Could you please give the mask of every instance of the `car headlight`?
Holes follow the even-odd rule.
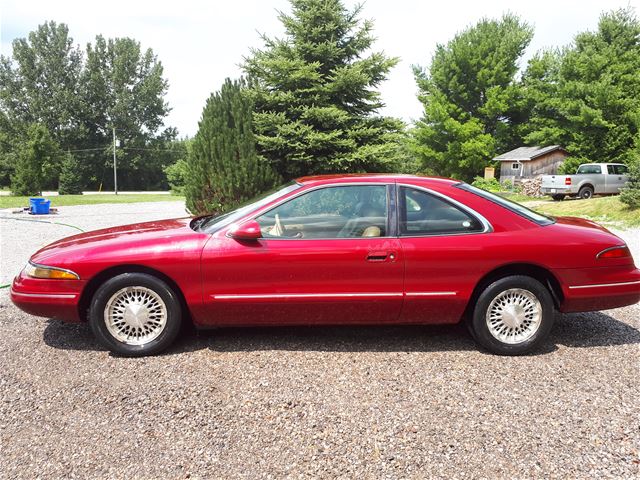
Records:
[[[79,275],[69,270],[59,268],[36,264],[29,262],[24,270],[24,274],[32,278],[47,279],[68,279],[75,280],[80,279]]]

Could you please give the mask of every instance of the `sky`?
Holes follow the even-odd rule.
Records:
[[[112,0],[100,3],[86,0],[0,0],[0,54],[10,56],[12,39],[26,36],[39,25],[49,20],[67,24],[74,42],[84,48],[98,34],[108,37],[133,37],[145,48],[151,48],[162,63],[170,86],[166,99],[172,109],[164,124],[178,128],[180,136],[192,136],[197,130],[203,106],[210,93],[219,88],[225,78],[241,76],[241,61],[254,48],[262,47],[261,33],[271,36],[282,36],[283,28],[277,18],[277,11],[289,12],[289,2],[285,0],[239,0],[231,1],[171,0]],[[541,49],[569,44],[577,32],[595,29],[602,11],[631,6],[640,14],[640,0],[450,0],[444,1],[422,0],[365,0],[361,17],[374,20],[374,33],[377,38],[374,49],[401,59],[380,88],[385,106],[380,113],[401,118],[408,122],[418,119],[422,112],[412,71],[412,65],[428,66],[437,44],[444,44],[458,32],[484,17],[496,18],[507,12],[517,14],[535,28],[535,35],[521,62],[524,67],[528,58]],[[353,7],[358,1],[344,0],[346,7]]]

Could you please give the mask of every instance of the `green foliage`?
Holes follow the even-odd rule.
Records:
[[[625,187],[621,190],[620,197],[620,201],[633,209],[640,209],[640,136],[637,140],[637,146],[631,156],[631,158],[628,163],[629,169],[629,180]]]
[[[480,176],[476,176],[471,184],[476,187],[479,188],[490,191],[501,191],[502,188],[500,182],[496,178],[486,179]]]
[[[269,165],[257,155],[252,125],[252,103],[243,81],[232,81],[227,79],[219,91],[210,96],[203,111],[198,131],[193,141],[187,158],[186,179],[184,190],[188,209],[194,214],[219,213],[229,210],[265,191],[275,186],[278,181],[277,176]]]
[[[527,100],[530,120],[525,125],[527,143],[540,145],[559,144],[567,149],[572,157],[602,162],[627,162],[640,126],[640,23],[631,8],[602,14],[597,31],[580,33],[575,38],[573,45],[560,51],[547,51],[536,56],[529,63],[522,82]],[[566,162],[565,172],[573,170],[573,164]]]
[[[593,163],[588,158],[572,156],[565,159],[558,169],[558,173],[570,175],[575,174],[579,166],[586,163]]]
[[[515,79],[518,68],[518,61],[533,36],[532,28],[512,15],[506,15],[500,20],[484,19],[474,26],[461,32],[445,45],[438,45],[431,64],[427,70],[414,66],[414,71],[420,91],[419,98],[424,106],[424,115],[412,132],[414,137],[413,150],[420,159],[427,173],[456,177],[465,180],[470,180],[482,170],[496,153],[515,148],[521,141],[520,127],[524,113],[525,102],[520,88]]]
[[[13,195],[37,195],[41,193],[46,179],[56,175],[60,167],[60,152],[59,147],[46,127],[40,124],[33,124],[28,128],[26,140],[18,152],[15,170],[11,180],[11,187]]]
[[[98,35],[94,43],[87,45],[86,54],[73,44],[66,25],[48,21],[24,38],[14,40],[12,57],[0,57],[0,110],[6,118],[6,122],[0,121],[0,184],[11,168],[11,161],[26,140],[27,126],[36,123],[44,125],[62,149],[72,151],[83,165],[83,184],[112,189],[112,126],[121,145],[118,149],[119,188],[124,189],[159,189],[167,186],[163,168],[174,162],[181,153],[174,150],[175,129],[162,127],[169,109],[164,99],[169,85],[163,77],[163,67],[150,49],[143,50],[138,42],[129,38],[105,39]],[[57,172],[45,179],[45,188],[56,188],[58,184]]]
[[[398,60],[373,51],[372,22],[357,19],[362,7],[357,7],[352,11],[347,10],[340,0],[291,0],[292,13],[278,16],[286,31],[284,39],[272,39],[264,36],[265,49],[253,51],[251,57],[245,59],[244,70],[250,80],[255,107],[254,124],[258,151],[285,180],[308,174],[341,172],[389,171],[405,164],[401,144],[403,125],[399,120],[375,115],[382,104],[377,88],[386,78],[389,71]]]
[[[185,186],[188,169],[188,162],[186,158],[182,158],[164,169],[169,185],[173,193],[177,195],[183,195]]]
[[[81,164],[75,156],[69,152],[67,152],[62,159],[59,181],[58,193],[61,195],[73,195],[82,194],[83,186],[83,169]]]

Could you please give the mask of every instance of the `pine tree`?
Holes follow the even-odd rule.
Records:
[[[60,195],[81,194],[84,186],[83,181],[84,176],[82,170],[82,165],[74,155],[69,152],[67,152],[64,156],[61,163],[61,167],[58,192]]]
[[[469,181],[480,172],[497,153],[513,148],[521,143],[519,127],[524,120],[525,103],[515,77],[518,70],[518,61],[533,36],[532,28],[512,15],[506,15],[500,20],[485,19],[458,34],[445,45],[438,45],[431,64],[428,69],[415,68],[416,79],[420,90],[419,98],[424,106],[424,115],[413,131],[413,149],[422,162],[424,170],[432,174],[451,176]]]
[[[191,146],[187,160],[187,175],[184,189],[188,208],[193,214],[220,213],[231,209],[261,193],[274,187],[279,180],[273,170],[256,154],[254,135],[252,129],[252,103],[248,95],[243,81],[232,81],[227,78],[219,91],[210,96],[203,111],[198,130]]]
[[[383,105],[377,88],[398,60],[370,50],[373,45],[372,22],[358,20],[361,6],[349,12],[339,0],[291,0],[292,11],[290,15],[281,13],[279,17],[285,28],[286,36],[282,39],[273,39],[263,36],[265,46],[263,50],[254,50],[250,58],[245,59],[244,69],[250,80],[255,103],[254,125],[259,152],[285,180],[308,174],[339,172],[388,171],[395,169],[401,148],[399,142],[403,125],[399,120],[375,115]]]
[[[25,141],[19,148],[15,170],[11,180],[11,190],[14,195],[35,195],[41,193],[46,179],[55,177],[59,174],[60,154],[59,147],[46,127],[40,124],[34,124],[29,127]]]
[[[629,180],[625,186],[621,191],[620,196],[620,200],[631,208],[637,209],[640,208],[640,135],[636,139],[636,147],[629,155],[629,159],[627,163],[629,170]]]

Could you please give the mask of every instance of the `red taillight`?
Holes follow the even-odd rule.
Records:
[[[617,246],[608,248],[604,250],[597,254],[596,258],[601,259],[621,258],[630,257],[631,255],[629,248],[625,245],[626,246]]]
[[[572,179],[569,177],[565,177],[565,185],[571,185],[572,183]]]

